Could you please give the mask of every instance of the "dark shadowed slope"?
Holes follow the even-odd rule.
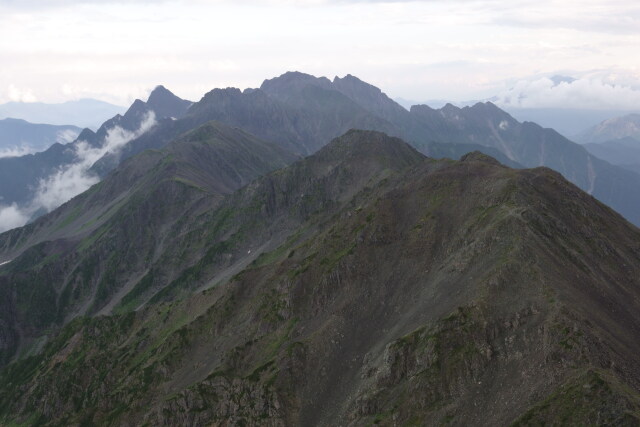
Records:
[[[511,170],[482,154],[473,153],[456,162],[426,159],[401,141],[375,132],[354,131],[336,140],[313,156],[252,182],[199,214],[184,214],[184,233],[167,233],[163,252],[148,279],[139,281],[111,316],[75,319],[38,355],[7,366],[0,375],[0,420],[16,422],[177,425],[243,424],[296,425],[440,424],[469,425],[609,424],[636,425],[640,419],[640,319],[640,232],[620,216],[549,169]],[[148,302],[135,313],[129,311],[143,301]]]

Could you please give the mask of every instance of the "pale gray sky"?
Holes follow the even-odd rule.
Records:
[[[406,1],[292,0],[95,1],[61,0],[0,0],[0,103],[12,100],[56,102],[88,96],[124,105],[147,94],[156,84],[163,84],[181,97],[196,100],[213,87],[257,87],[263,80],[293,70],[331,77],[351,73],[377,86],[391,96],[416,100],[439,99],[464,100],[500,95],[501,99],[527,106],[580,106],[590,108],[638,108],[640,101],[640,2],[627,0],[440,0]],[[557,73],[578,78],[576,82],[555,86],[545,78]]]

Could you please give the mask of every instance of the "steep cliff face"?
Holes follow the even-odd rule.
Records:
[[[307,425],[428,424],[529,424],[564,421],[632,424],[640,421],[640,322],[635,314],[640,308],[640,232],[611,210],[548,169],[512,170],[477,152],[456,161],[435,161],[424,157],[403,142],[375,132],[352,131],[306,159],[254,181],[194,215],[186,211],[180,232],[167,234],[152,274],[133,288],[108,317],[78,318],[67,325],[39,354],[7,366],[0,375],[0,420],[60,424],[89,423],[122,425],[231,424]]]

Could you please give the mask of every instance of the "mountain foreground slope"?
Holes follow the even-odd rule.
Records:
[[[0,346],[0,363],[12,357],[17,350],[27,354],[46,339],[47,330],[80,315],[93,315],[112,308],[140,281],[144,281],[150,267],[164,251],[169,251],[168,257],[175,257],[171,241],[184,232],[186,217],[195,217],[216,207],[224,196],[244,186],[257,177],[291,163],[296,157],[270,144],[262,142],[243,132],[218,123],[210,123],[184,135],[161,151],[148,151],[126,162],[106,179],[49,214],[26,226],[0,235],[0,259],[13,261],[3,267],[5,274],[0,275],[0,288],[6,309],[0,315],[2,327]]]
[[[350,131],[309,157],[238,188],[185,206],[178,192],[170,192],[148,212],[151,219],[178,204],[181,214],[173,225],[152,227],[154,244],[145,243],[126,254],[147,260],[132,267],[126,258],[118,259],[114,292],[101,304],[103,316],[71,316],[48,325],[66,324],[41,350],[8,365],[0,372],[0,420],[14,423],[128,425],[322,425],[413,424],[536,425],[552,423],[636,425],[640,420],[640,270],[640,231],[613,211],[547,168],[514,171],[482,153],[472,153],[457,161],[428,159],[399,139],[369,131]],[[45,243],[43,254],[26,251],[0,269],[0,289],[5,294],[21,275],[40,287],[49,273],[68,269],[78,258],[55,255],[57,248],[72,245],[73,238],[63,236]],[[145,164],[148,156],[171,160],[167,153],[146,152],[132,159],[92,191],[69,203],[87,203],[95,192],[107,195],[130,165]],[[92,246],[120,254],[136,241],[94,235],[78,249],[76,257]],[[2,235],[3,254],[9,253],[17,242],[57,219],[54,212],[27,228]],[[124,209],[111,219],[138,233],[143,224],[127,221]],[[135,182],[160,182],[152,165]],[[108,271],[101,266],[84,276],[99,284]],[[143,191],[141,206],[154,198],[152,192]],[[208,132],[234,133],[218,124]],[[82,269],[73,284],[82,292]],[[247,146],[262,143],[244,135]],[[26,301],[43,293],[34,287]],[[126,276],[140,278],[125,286]]]

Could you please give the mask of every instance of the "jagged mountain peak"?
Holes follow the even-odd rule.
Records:
[[[196,105],[201,103],[205,103],[214,99],[227,98],[238,97],[244,93],[238,88],[232,87],[228,87],[226,88],[215,88],[206,93],[202,98]]]
[[[181,99],[163,86],[159,84],[150,94],[147,103],[148,108],[154,111],[156,115],[161,118],[168,117],[178,118],[184,116],[192,103],[191,101]]]
[[[476,103],[472,106],[468,106],[461,109],[461,110],[470,112],[479,117],[489,117],[500,121],[504,120],[510,123],[517,123],[517,120],[514,118],[507,112],[500,108],[490,101],[480,102]]]
[[[132,104],[123,116],[126,122],[131,122],[133,119],[134,124],[139,124],[140,119],[149,112],[153,112],[157,119],[168,118],[179,118],[184,116],[189,108],[193,103],[190,101],[181,99],[168,90],[163,86],[159,84],[150,94],[146,103],[138,98]]]
[[[366,82],[348,73],[344,78],[335,77],[333,83],[333,88],[342,93],[363,107],[374,113],[381,115],[384,119],[398,119],[405,116],[407,112],[405,108],[396,103],[377,87]]]
[[[446,103],[440,110],[447,113],[452,112],[457,112],[461,110],[460,108],[456,106],[451,103]]]
[[[327,88],[331,86],[330,80],[325,77],[315,77],[315,76],[297,71],[290,71],[271,79],[266,79],[262,84],[260,88],[266,92],[270,92],[277,91],[284,86],[313,84]]]
[[[134,101],[128,109],[123,116],[126,117],[141,113],[147,111],[147,103],[139,99],[135,99]],[[113,117],[120,117],[121,115],[117,115]]]
[[[77,139],[79,141],[84,141],[91,140],[96,137],[95,136],[95,132],[88,128],[84,128],[78,136]]]
[[[362,90],[369,90],[377,94],[381,94],[382,93],[381,89],[380,89],[375,86],[370,84],[351,74],[348,74],[343,77],[335,76],[333,82],[334,86],[339,87],[337,88],[344,87],[358,88]]]
[[[148,100],[155,96],[175,96],[172,92],[167,89],[164,85],[156,85],[152,91],[150,93]]]

